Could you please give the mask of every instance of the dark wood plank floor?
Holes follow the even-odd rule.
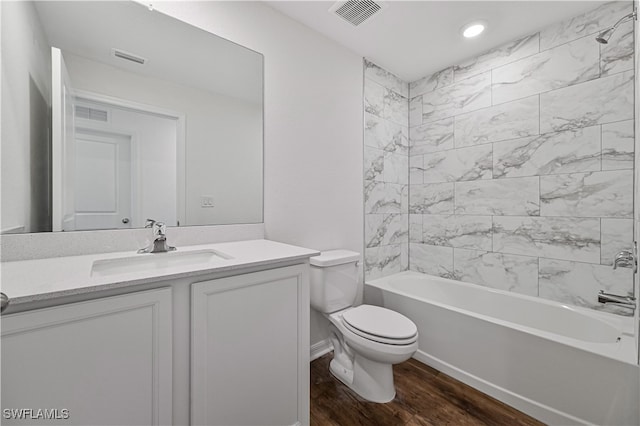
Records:
[[[379,426],[405,425],[410,426],[436,426],[449,425],[453,426],[486,425],[491,426],[544,425],[538,421],[432,368],[412,359],[404,363],[394,366],[394,373],[397,396],[390,403],[380,404],[365,401],[331,375],[328,365],[333,354],[329,353],[311,363],[311,426],[350,426],[354,425]]]

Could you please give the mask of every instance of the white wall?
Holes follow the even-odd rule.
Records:
[[[256,223],[262,221],[262,199],[261,194],[262,156],[261,148],[262,118],[260,106],[249,102],[183,86],[133,73],[65,52],[65,59],[74,88],[164,108],[186,115],[186,221],[180,225],[224,224],[231,223]],[[202,195],[213,196],[215,208],[201,208],[200,203]]]
[[[3,112],[1,132],[1,186],[2,200],[0,229],[5,230],[22,225],[27,233],[31,230],[30,215],[31,195],[30,174],[30,142],[37,127],[44,123],[33,123],[30,108],[30,101],[33,95],[30,91],[30,77],[47,104],[50,105],[51,90],[50,65],[50,49],[32,3],[28,2],[2,2],[2,19],[0,27],[2,40],[1,65],[2,86],[1,107]]]
[[[362,102],[363,76],[362,58],[334,42],[258,2],[162,2],[153,4],[159,10],[264,54],[265,58],[265,229],[267,238],[320,250],[343,248],[363,252],[363,199],[362,174],[363,106]],[[327,337],[325,321],[312,312],[311,344]]]

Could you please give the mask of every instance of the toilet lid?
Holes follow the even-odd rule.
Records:
[[[417,334],[417,327],[410,319],[394,311],[381,307],[369,305],[362,305],[348,310],[343,314],[343,320],[352,327],[366,334],[389,339],[409,339],[413,337]]]

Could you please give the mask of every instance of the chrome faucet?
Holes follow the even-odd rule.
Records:
[[[152,219],[147,219],[145,226],[145,228],[153,228],[153,240],[149,246],[145,248],[138,250],[138,253],[164,253],[177,250],[176,248],[167,244],[166,235],[166,225],[162,222],[158,222]]]
[[[598,303],[610,304],[635,310],[636,308],[636,299],[633,291],[625,296],[608,293],[601,289],[598,295]],[[613,262],[613,267],[614,271],[617,267],[632,268],[634,273],[637,273],[637,243],[634,241],[632,250],[623,250],[617,253]],[[635,284],[633,288],[635,289]]]
[[[622,296],[604,292],[602,289],[598,294],[598,302],[605,304],[610,304],[635,310],[636,306],[636,298],[630,295],[626,296]]]

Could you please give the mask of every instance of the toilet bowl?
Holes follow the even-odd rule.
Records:
[[[415,324],[405,317],[393,311],[375,306],[367,305],[361,305],[354,308],[350,308],[331,314],[327,316],[331,324],[331,339],[334,349],[334,357],[330,364],[330,370],[334,376],[361,396],[369,401],[382,403],[392,401],[396,394],[394,385],[392,365],[406,361],[414,354],[418,347],[418,335]],[[375,322],[368,323],[369,333],[357,328],[346,320],[344,316],[354,313],[359,313],[366,309],[369,315],[381,314],[385,317],[393,316],[397,319],[405,320],[404,328],[399,328],[394,332],[390,332],[388,328],[375,331]],[[413,330],[410,335],[400,330]]]
[[[395,396],[392,365],[405,361],[413,355],[418,347],[418,334],[416,325],[408,318],[394,311],[381,307],[369,305],[352,306],[356,297],[359,253],[343,250],[332,250],[311,259],[311,303],[313,308],[323,313],[330,323],[330,337],[334,350],[334,355],[329,367],[332,374],[362,397],[370,401],[383,403],[391,401]]]

